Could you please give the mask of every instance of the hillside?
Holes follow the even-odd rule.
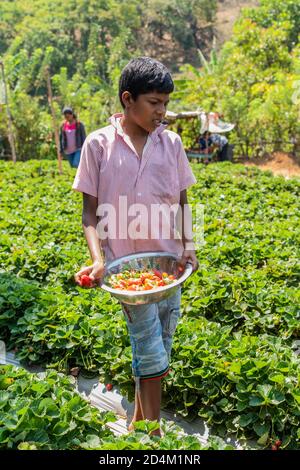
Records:
[[[163,61],[172,71],[176,71],[181,64],[188,63],[198,67],[200,64],[196,48],[192,46],[189,50],[185,50],[176,40],[176,43],[169,33],[165,33],[159,36],[145,28],[142,32],[140,39],[145,54],[156,58]],[[209,55],[208,54],[212,45],[213,37],[215,36],[218,50],[231,37],[233,26],[240,14],[243,8],[254,7],[259,4],[259,0],[217,0],[217,13],[214,21],[209,25],[210,29],[205,32],[205,39],[203,36],[203,42],[207,42],[207,35],[209,46],[201,48],[205,55]]]
[[[216,17],[215,27],[215,32],[218,46],[220,46],[229,39],[232,33],[233,26],[240,13],[243,8],[254,7],[259,4],[259,0],[218,0],[218,7]]]

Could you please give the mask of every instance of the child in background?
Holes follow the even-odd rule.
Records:
[[[63,114],[65,118],[65,122],[61,125],[60,130],[60,153],[66,155],[69,161],[71,167],[78,168],[80,159],[81,149],[85,140],[86,136],[84,125],[79,121],[78,121],[74,112],[71,107],[65,107],[63,110]]]

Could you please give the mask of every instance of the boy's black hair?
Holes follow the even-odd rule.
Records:
[[[125,107],[122,101],[122,95],[124,91],[130,92],[134,100],[141,94],[145,94],[154,91],[161,93],[172,93],[174,89],[174,84],[170,73],[166,67],[160,62],[149,57],[140,57],[133,59],[126,65],[121,74],[119,82],[119,97],[122,107]]]

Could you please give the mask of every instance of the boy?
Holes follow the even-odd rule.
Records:
[[[176,203],[181,206],[187,205],[186,189],[196,181],[190,167],[179,136],[173,132],[166,130],[162,122],[174,85],[169,72],[161,63],[148,57],[140,57],[129,62],[122,72],[119,83],[119,98],[125,113],[113,115],[110,120],[111,124],[90,134],[84,144],[80,163],[72,189],[83,192],[83,212],[82,216],[83,228],[93,262],[92,266],[82,268],[74,277],[78,284],[82,275],[89,275],[95,284],[103,276],[104,264],[103,251],[106,262],[134,252],[163,251],[175,253],[181,257],[183,267],[188,260],[196,271],[198,264],[191,238],[184,234],[191,231],[191,221],[181,238],[174,237],[174,227],[169,220],[170,237],[161,235],[162,224],[161,219],[157,230],[153,229],[157,218],[147,223],[144,210],[156,205],[170,207]],[[132,348],[132,368],[136,384],[135,403],[135,410],[129,429],[133,429],[133,422],[144,419],[160,421],[161,379],[169,372],[169,361],[173,336],[180,313],[180,288],[177,293],[167,300],[154,304],[138,306],[122,305],[130,336]],[[128,219],[133,216],[132,208],[139,208],[138,225],[132,225],[135,221],[128,223]],[[107,223],[104,216],[111,206],[117,223],[110,218]],[[120,228],[124,221],[129,232],[120,234]],[[137,229],[134,236],[128,234],[134,226]],[[103,216],[101,223],[97,224],[99,213]],[[160,428],[152,433],[160,436]],[[124,198],[127,204],[124,210]]]

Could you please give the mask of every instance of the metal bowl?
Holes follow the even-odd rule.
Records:
[[[177,289],[192,273],[192,265],[188,262],[183,272],[179,270],[180,260],[175,254],[164,252],[145,252],[141,253],[136,253],[119,258],[111,262],[106,265],[104,275],[102,281],[101,288],[117,298],[120,302],[131,305],[137,305],[155,303],[165,299],[175,294]],[[127,291],[113,288],[108,285],[108,280],[110,276],[130,269],[137,270],[143,270],[156,269],[162,272],[166,272],[175,276],[176,280],[172,283],[166,286],[159,287],[146,291]]]

